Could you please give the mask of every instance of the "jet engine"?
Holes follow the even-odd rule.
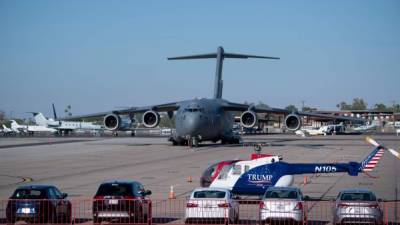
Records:
[[[160,122],[160,117],[159,113],[156,112],[152,110],[149,110],[144,113],[142,117],[142,121],[145,127],[149,128],[153,128],[157,126]]]
[[[114,131],[116,130],[120,130],[122,131],[131,129],[132,121],[129,117],[130,116],[123,116],[115,114],[109,114],[105,116],[103,120],[103,123],[106,129]]]
[[[302,124],[301,119],[297,114],[289,114],[285,119],[285,124],[288,130],[295,131],[301,128]]]
[[[246,111],[242,113],[240,117],[241,123],[242,126],[246,128],[250,128],[254,127],[257,123],[258,118],[257,117],[256,113],[252,111]]]

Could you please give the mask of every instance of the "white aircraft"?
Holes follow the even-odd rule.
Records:
[[[295,131],[295,134],[298,135],[305,137],[312,136],[322,135],[326,135],[326,134],[328,127],[329,126],[322,126],[319,128],[306,128]]]
[[[62,133],[67,134],[70,132],[80,130],[87,130],[91,131],[96,130],[101,130],[103,129],[101,125],[96,125],[90,122],[82,122],[64,121],[51,119],[47,119],[43,114],[39,112],[39,113],[34,112],[33,114],[35,123],[38,125],[56,129],[60,134]]]
[[[53,133],[57,132],[57,130],[53,128],[48,128],[47,126],[35,125],[22,125],[18,124],[15,120],[11,120],[11,128],[13,131],[17,131],[27,133],[31,135],[32,135],[36,132],[49,132]]]
[[[3,127],[2,132],[4,136],[7,136],[13,134],[18,132],[15,132],[11,129],[7,127],[3,124],[2,127]]]
[[[369,131],[373,130],[377,128],[377,125],[375,124],[371,124],[369,125],[364,125],[357,127],[353,129],[354,131],[363,132]]]
[[[295,134],[305,137],[311,136],[324,135],[336,133],[343,133],[345,129],[344,126],[345,125],[339,124],[337,125],[330,125],[322,126],[319,128],[315,129],[311,128],[307,128],[301,129],[296,131]]]

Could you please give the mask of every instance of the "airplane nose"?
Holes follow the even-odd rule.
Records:
[[[201,122],[200,115],[196,114],[192,114],[186,115],[185,127],[185,131],[186,135],[194,136],[198,134],[201,129]]]

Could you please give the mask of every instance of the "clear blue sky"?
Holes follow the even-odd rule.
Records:
[[[27,117],[26,111],[41,111],[50,116],[52,101],[60,111],[70,104],[75,115],[109,110],[122,106],[142,106],[201,97],[212,97],[214,85],[215,60],[191,61],[167,61],[165,57],[213,52],[220,44],[228,52],[255,54],[281,57],[280,61],[254,59],[248,60],[225,60],[223,75],[224,83],[223,98],[237,102],[263,102],[275,107],[284,107],[290,104],[300,105],[303,99],[307,105],[325,109],[335,109],[335,105],[341,101],[351,102],[354,97],[363,97],[371,106],[378,102],[389,104],[394,100],[400,103],[400,1],[344,1],[229,1],[43,1],[1,0],[0,5],[0,110],[22,117]]]

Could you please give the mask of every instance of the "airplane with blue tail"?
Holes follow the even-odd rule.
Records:
[[[206,187],[211,187],[226,188],[230,190],[235,194],[242,195],[263,195],[268,188],[272,186],[289,186],[293,185],[294,179],[294,175],[303,174],[338,173],[347,173],[351,176],[356,176],[360,173],[371,171],[375,168],[386,149],[384,146],[377,144],[375,149],[363,160],[360,162],[336,163],[292,163],[284,162],[281,156],[264,154],[253,154],[251,160],[239,160],[223,161],[212,165],[205,170],[201,178],[201,186]]]

